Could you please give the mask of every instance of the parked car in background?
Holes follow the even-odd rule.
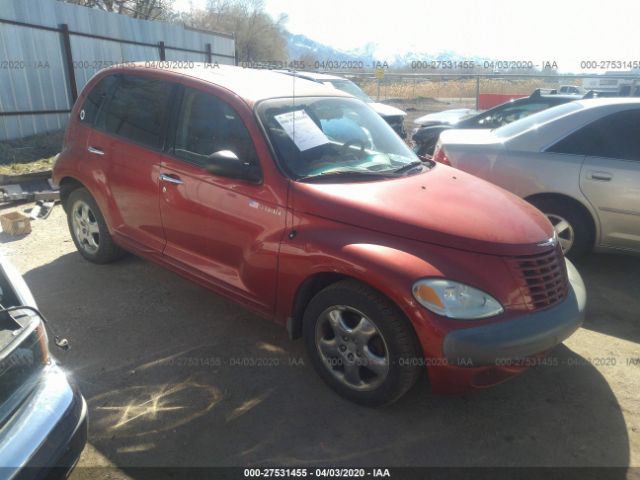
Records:
[[[0,258],[0,477],[9,479],[18,478],[40,479],[45,478],[63,478],[75,465],[86,443],[87,437],[87,409],[85,401],[75,386],[71,385],[49,352],[47,329],[29,289],[20,275],[8,260]]]
[[[454,125],[465,119],[480,113],[478,110],[467,108],[460,108],[458,109],[450,109],[438,112],[431,113],[421,116],[414,120],[414,125],[416,125],[413,132],[414,133],[421,127],[436,125]]]
[[[293,338],[302,336],[312,364],[326,383],[346,398],[369,406],[393,403],[411,387],[426,365],[433,392],[459,392],[502,382],[525,369],[526,358],[544,353],[572,334],[582,324],[586,295],[579,273],[563,256],[549,222],[540,212],[516,196],[472,176],[437,163],[420,161],[382,118],[358,98],[300,78],[292,97],[291,79],[274,72],[225,66],[213,70],[200,64],[188,69],[118,67],[103,70],[89,82],[72,109],[63,149],[54,167],[73,240],[83,258],[99,264],[119,259],[125,249],[152,260],[285,326]]]
[[[577,257],[595,249],[599,251],[614,250],[640,253],[640,99],[605,98],[576,101],[549,109],[495,130],[449,130],[442,134],[433,160],[448,164],[494,183],[524,198],[545,213],[554,226],[560,242],[567,255]]]
[[[377,102],[370,98],[360,87],[350,80],[343,77],[320,73],[283,70],[278,70],[277,72],[302,78],[327,85],[343,91],[361,100],[366,103],[378,113],[393,129],[402,139],[406,138],[406,133],[404,123],[404,118],[408,115],[404,111],[392,106]]]
[[[588,91],[581,86],[567,85],[561,85],[557,90],[558,95],[559,94],[566,94],[585,95]]]
[[[591,90],[582,98],[595,98],[628,97],[640,97],[640,85],[621,85],[618,91],[602,90]]]
[[[528,97],[515,99],[478,114],[461,118],[457,122],[437,125],[432,124],[419,127],[413,131],[412,139],[414,143],[414,151],[419,155],[432,155],[439,136],[445,130],[453,128],[458,129],[491,129],[496,128],[545,109],[582,98],[580,95],[561,95],[553,93],[543,93],[539,88]]]

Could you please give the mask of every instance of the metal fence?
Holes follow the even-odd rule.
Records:
[[[65,3],[55,0],[0,0],[0,140],[8,140],[64,128],[71,108],[79,92],[96,71],[115,63],[151,60],[214,62],[222,64],[235,64],[235,40],[232,35],[205,32],[167,23],[134,19],[129,17]]]
[[[563,85],[572,85],[581,87],[586,91],[592,91],[613,93],[622,92],[637,92],[640,87],[640,72],[608,72],[604,74],[559,74],[487,73],[483,74],[471,73],[419,73],[388,71],[378,77],[374,73],[346,71],[340,72],[333,71],[328,73],[346,77],[357,83],[374,99],[378,101],[403,100],[418,100],[422,98],[443,99],[472,108],[483,109],[483,96],[492,95],[507,97],[529,95],[536,89],[558,89]]]

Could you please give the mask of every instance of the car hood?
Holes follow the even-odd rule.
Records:
[[[439,164],[429,171],[411,176],[394,179],[357,183],[293,183],[293,207],[296,211],[371,230],[415,240],[474,252],[497,255],[526,255],[540,252],[541,247],[537,245],[553,237],[553,228],[544,215],[525,201],[501,188],[451,167]]]
[[[383,117],[400,116],[404,116],[408,115],[404,111],[392,106],[377,102],[368,103],[368,105],[376,111],[379,115]]]
[[[478,111],[473,109],[468,109],[452,109],[434,113],[431,113],[420,117],[414,120],[414,124],[421,126],[426,125],[448,124],[451,125],[456,124],[464,118],[478,113]]]

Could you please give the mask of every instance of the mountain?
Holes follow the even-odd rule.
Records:
[[[292,34],[287,32],[287,47],[290,60],[300,59],[305,57],[310,58],[312,57],[319,61],[360,61],[358,60],[370,62],[372,58],[363,57],[357,52],[350,52],[339,50],[315,41],[301,34]]]
[[[420,51],[416,48],[406,51],[394,50],[373,42],[368,43],[359,48],[348,50],[342,50],[320,43],[300,34],[294,34],[287,32],[287,44],[289,59],[294,60],[304,58],[312,58],[319,61],[331,61],[335,62],[352,61],[360,61],[364,63],[365,68],[373,67],[375,62],[386,63],[391,67],[399,68],[411,66],[411,62],[421,60],[450,61],[474,61],[479,63],[489,59],[481,57],[462,56],[453,51],[429,52]]]

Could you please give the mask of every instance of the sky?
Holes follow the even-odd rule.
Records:
[[[637,0],[580,0],[443,0],[439,1],[419,0],[394,0],[388,3],[374,0],[324,0],[317,2],[306,0],[265,0],[266,11],[274,16],[285,12],[288,16],[287,29],[293,33],[303,34],[314,40],[342,50],[358,48],[372,42],[377,44],[380,58],[405,51],[436,53],[443,51],[452,51],[463,56],[485,57],[509,61],[556,62],[561,72],[595,71],[581,68],[581,61],[640,61],[640,49],[637,41],[640,4]],[[196,6],[204,6],[207,0],[176,0],[178,8],[188,9],[191,2]]]

